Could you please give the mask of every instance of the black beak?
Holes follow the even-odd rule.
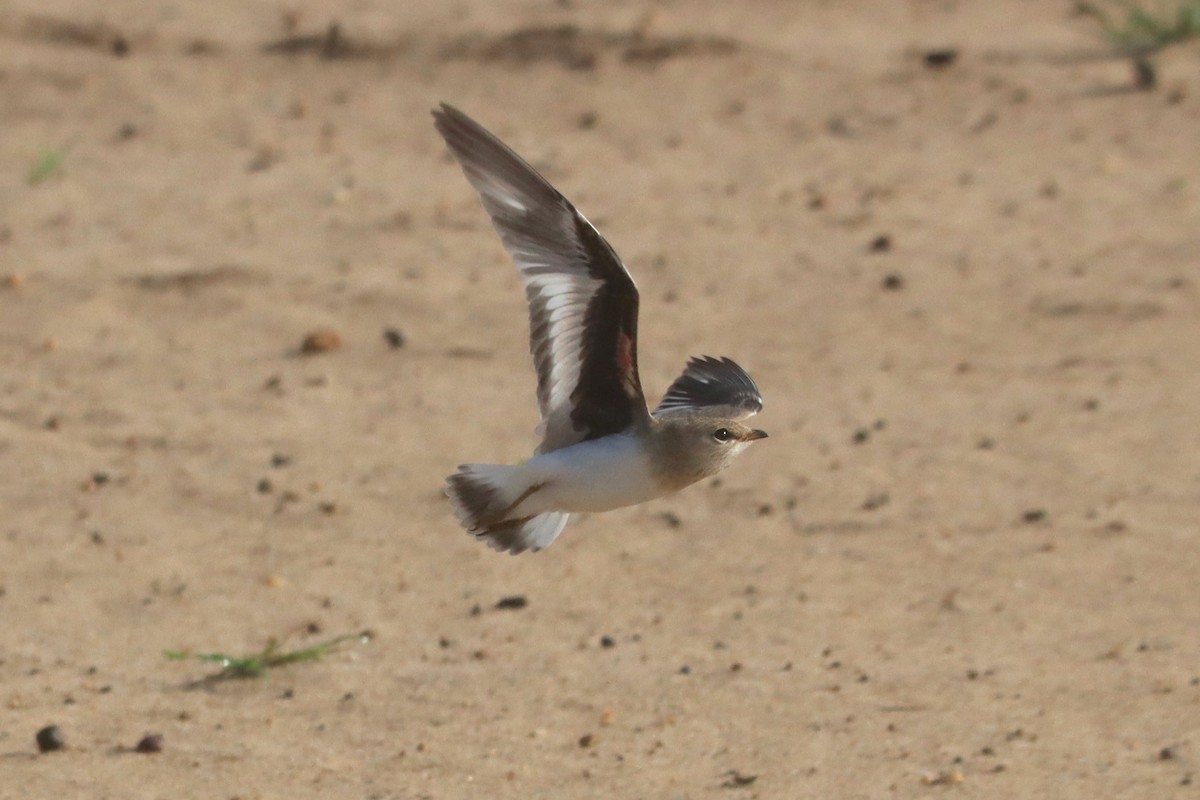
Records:
[[[752,429],[743,439],[743,441],[751,441],[768,438],[768,433],[760,429]]]

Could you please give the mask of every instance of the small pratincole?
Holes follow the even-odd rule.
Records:
[[[487,130],[455,108],[444,104],[433,112],[436,127],[472,184],[524,283],[529,309],[532,355],[537,374],[542,440],[533,457],[519,465],[466,464],[446,480],[446,492],[461,525],[495,550],[516,553],[545,548],[557,538],[572,512],[603,511],[640,503],[676,491],[720,471],[753,442],[768,437],[764,431],[747,427],[742,421],[762,410],[762,398],[756,383],[729,358],[693,357],[653,412],[648,411],[638,375],[636,340],[639,298],[635,284],[616,252],[589,222],[531,166]]]

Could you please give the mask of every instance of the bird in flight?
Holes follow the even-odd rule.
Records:
[[[729,358],[693,357],[653,411],[648,411],[637,368],[638,291],[626,267],[611,246],[574,206],[521,157],[470,117],[446,103],[433,112],[436,127],[476,192],[522,279],[528,302],[532,353],[537,379],[541,442],[532,458],[518,465],[464,464],[446,480],[446,492],[461,526],[494,549],[515,554],[543,549],[557,539],[572,512],[597,512],[638,504],[676,491],[719,472],[752,443],[768,435],[743,423],[763,408],[758,385]]]

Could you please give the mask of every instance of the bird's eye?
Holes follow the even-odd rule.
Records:
[[[712,433],[714,439],[719,442],[728,442],[732,437],[731,432],[725,428],[720,428]]]

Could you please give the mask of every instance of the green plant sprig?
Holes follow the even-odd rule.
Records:
[[[163,650],[164,657],[175,661],[192,660],[216,664],[221,667],[220,671],[210,676],[209,680],[243,679],[264,677],[271,669],[289,664],[320,660],[348,641],[357,641],[364,644],[371,640],[370,632],[342,635],[306,648],[284,651],[279,640],[271,637],[262,651],[250,655],[237,657],[218,652],[193,654],[180,651]]]
[[[1178,0],[1172,3],[1159,1],[1153,9],[1133,0],[1113,0],[1102,5],[1090,2],[1081,2],[1076,5],[1080,12],[1095,19],[1110,42],[1124,52],[1132,54],[1149,54],[1165,47],[1200,35],[1200,0]],[[1119,8],[1123,13],[1118,15],[1110,14],[1104,6]]]

